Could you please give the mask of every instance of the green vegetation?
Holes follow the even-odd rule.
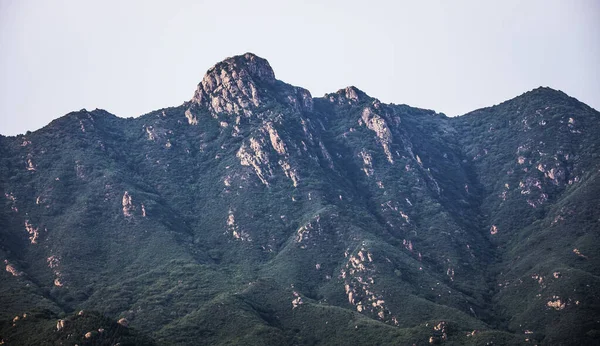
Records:
[[[600,332],[599,196],[600,188],[598,150],[599,113],[560,92],[542,87],[499,105],[454,118],[404,105],[385,105],[358,90],[346,89],[311,100],[315,105],[302,105],[302,91],[284,83],[256,80],[257,106],[249,103],[247,115],[211,111],[206,105],[192,102],[124,120],[101,110],[72,112],[34,133],[13,137],[0,137],[0,275],[0,339],[9,345],[77,344],[246,345],[430,345],[527,344],[592,344]],[[115,322],[123,318],[129,322],[127,327]],[[57,331],[59,319],[69,321]]]

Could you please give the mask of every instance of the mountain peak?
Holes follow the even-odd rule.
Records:
[[[524,103],[537,107],[542,107],[542,108],[559,105],[560,104],[569,104],[574,105],[576,104],[583,105],[583,103],[561,91],[548,87],[541,86],[525,92],[518,96],[500,103],[496,106],[505,105],[518,105]],[[476,114],[479,110],[471,112]]]
[[[274,72],[267,60],[249,52],[242,55],[233,56],[222,61],[208,70],[207,75],[214,71],[219,72],[225,70],[233,73],[236,72],[240,74],[248,73],[249,76],[258,81],[269,83],[273,83],[275,80]]]
[[[340,104],[345,103],[356,103],[370,97],[366,93],[354,86],[349,86],[339,90],[334,93],[326,94],[325,97],[327,99],[331,102]]]
[[[208,108],[217,113],[223,112],[233,114],[243,113],[247,115],[252,112],[248,108],[253,105],[257,107],[261,102],[258,84],[271,85],[276,82],[274,72],[268,61],[252,53],[244,54],[228,58],[216,64],[207,71],[203,79],[199,84],[191,101],[194,103],[208,106]]]
[[[541,86],[526,92],[521,95],[524,96],[532,96],[536,97],[541,96],[561,97],[568,96],[566,94],[559,90],[558,90],[548,87]]]
[[[563,91],[544,86],[541,86],[528,91],[527,91],[516,97],[508,101],[525,98],[528,99],[541,101],[552,100],[555,102],[559,100],[577,100],[572,97],[563,92]]]

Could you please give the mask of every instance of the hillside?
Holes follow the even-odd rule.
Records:
[[[249,53],[222,61],[208,70],[189,102],[126,120],[101,110],[71,112],[32,134],[0,138],[0,194],[5,197],[0,213],[0,256],[6,270],[0,274],[0,340],[8,344],[96,344],[105,343],[178,345],[197,344],[289,345],[504,344],[592,344],[600,335],[599,197],[600,193],[600,113],[561,92],[546,88],[536,89],[504,103],[454,118],[429,110],[383,103],[352,86],[314,99],[307,90],[278,81],[268,61]],[[61,319],[72,321],[74,338],[52,327]],[[94,318],[77,323],[80,309]],[[112,330],[111,338],[97,332],[84,337],[91,330]]]

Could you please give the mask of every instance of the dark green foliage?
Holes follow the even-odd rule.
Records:
[[[261,103],[242,115],[215,112],[196,101],[123,120],[101,110],[72,112],[33,134],[0,138],[0,251],[3,269],[0,273],[0,339],[7,344],[124,344],[207,345],[394,345],[439,343],[461,345],[542,343],[547,344],[588,344],[598,337],[600,256],[599,243],[598,112],[561,93],[542,87],[505,103],[456,118],[403,105],[386,105],[352,87],[314,99],[314,107],[298,106],[302,90],[278,81],[255,80]],[[253,165],[240,159],[242,148],[259,158],[263,175],[260,179]],[[64,330],[56,331],[57,319],[69,320]],[[84,334],[102,327],[106,331],[85,339]],[[34,244],[25,228],[38,230]],[[115,323],[126,317],[131,329]],[[298,175],[296,187],[287,166]],[[13,327],[13,317],[28,314]],[[190,124],[188,114],[193,114],[198,124]]]
[[[0,322],[0,335],[5,344],[10,345],[102,345],[111,346],[117,344],[124,345],[155,345],[154,341],[146,336],[142,335],[133,329],[123,326],[93,311],[82,311],[78,313],[60,318],[52,312],[47,310],[42,310],[23,314],[10,320]],[[62,327],[58,328],[59,322]]]

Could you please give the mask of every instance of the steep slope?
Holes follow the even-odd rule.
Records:
[[[494,304],[499,326],[515,332],[528,331],[550,343],[568,341],[585,343],[587,337],[597,335],[599,302],[598,291],[599,262],[597,250],[600,213],[597,194],[599,182],[598,135],[600,128],[600,113],[561,92],[546,88],[539,88],[497,106],[476,111],[454,120],[455,125],[463,134],[460,138],[484,190],[482,209],[488,221],[491,238],[498,247],[498,261]]]
[[[97,311],[115,320],[126,317],[130,327],[149,335],[160,344],[337,344],[522,343],[526,340],[548,342],[588,342],[597,334],[597,223],[598,151],[594,134],[599,113],[555,91],[537,90],[496,107],[453,119],[432,111],[401,105],[386,105],[351,86],[314,100],[307,90],[278,81],[267,61],[250,53],[230,58],[209,69],[189,102],[131,119],[121,119],[101,110],[73,112],[34,133],[13,137],[0,137],[0,191],[6,200],[0,212],[0,252],[6,268],[0,286],[1,320],[41,310],[50,321],[81,309]],[[1,332],[5,342],[27,342],[16,334]],[[536,118],[541,105],[550,113]]]

